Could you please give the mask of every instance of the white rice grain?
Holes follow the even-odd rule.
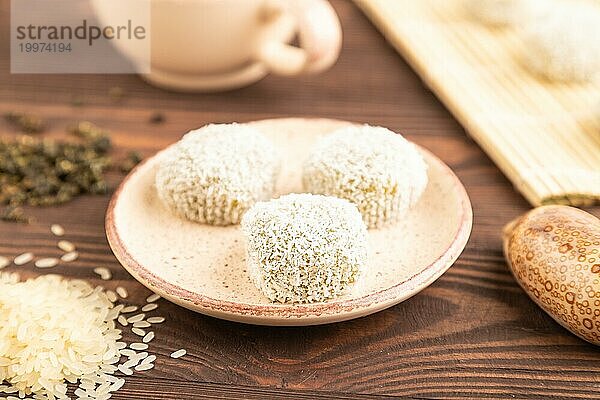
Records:
[[[153,363],[156,359],[157,358],[156,355],[149,355],[149,356],[143,359],[140,364],[148,364]]]
[[[109,389],[110,392],[114,392],[119,390],[120,389],[121,389],[125,382],[125,380],[121,378],[114,382]]]
[[[27,253],[23,253],[18,256],[14,258],[13,263],[18,266],[24,265],[24,264],[28,263],[33,260],[34,256],[32,252],[25,252]]]
[[[125,305],[120,304],[111,309],[107,315],[106,319],[109,320],[114,320],[118,318],[119,314],[124,306]]]
[[[141,350],[147,350],[149,346],[145,343],[141,343],[138,342],[130,344],[130,348],[134,350],[140,351]]]
[[[146,300],[147,303],[152,303],[160,299],[161,298],[160,295],[156,294],[151,294]]]
[[[61,261],[66,262],[72,262],[78,259],[79,255],[80,254],[76,251],[72,251],[64,254],[60,257]]]
[[[99,275],[102,280],[110,280],[112,276],[112,274],[110,270],[108,268],[104,267],[97,267],[92,271],[98,275]]]
[[[123,366],[125,365],[122,364],[118,366],[118,370],[124,374],[127,375],[132,375],[133,373],[133,371],[129,368]]]
[[[102,372],[109,373],[111,374],[117,371],[117,367],[113,365],[109,364],[103,364],[100,368]]]
[[[158,308],[158,305],[155,303],[150,303],[143,306],[141,310],[144,312],[148,312],[154,310]]]
[[[119,296],[124,299],[128,297],[128,293],[126,289],[123,287],[120,286],[116,288],[116,291]]]
[[[120,352],[120,354],[127,357],[131,357],[136,355],[137,354],[134,350],[126,349],[122,349]]]
[[[57,224],[52,224],[50,228],[51,232],[56,236],[60,236],[58,237],[64,236],[65,232],[63,227],[61,225]]]
[[[134,354],[134,355],[128,358],[133,359],[134,359],[139,361],[147,357],[148,357],[149,353],[145,351],[142,351],[142,352]]]
[[[139,360],[137,359],[130,359],[123,364],[121,365],[125,368],[130,368],[134,367],[138,364]]]
[[[184,349],[180,349],[170,354],[170,357],[176,359],[181,357],[187,354],[187,351]]]
[[[141,364],[135,367],[135,370],[138,371],[143,371],[152,369],[154,366],[154,364],[150,363],[146,364]]]
[[[145,315],[144,313],[140,313],[128,318],[128,322],[130,323],[134,323],[140,321],[144,319]]]
[[[107,290],[106,293],[107,298],[113,303],[117,301],[117,296],[115,292],[111,290]]]
[[[146,332],[143,330],[139,328],[132,328],[132,332],[137,335],[142,337],[146,335]]]
[[[37,260],[34,265],[38,268],[50,268],[55,267],[58,263],[59,260],[55,258],[43,258],[38,260]]]
[[[150,331],[144,336],[142,340],[144,343],[148,343],[154,339],[155,335],[153,331]]]
[[[69,252],[75,251],[75,246],[72,242],[65,240],[60,240],[57,244],[58,248],[68,253]]]

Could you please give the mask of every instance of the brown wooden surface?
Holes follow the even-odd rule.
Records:
[[[285,398],[379,398],[386,395],[422,398],[600,398],[600,350],[569,334],[542,311],[521,291],[511,276],[501,253],[500,229],[504,224],[530,207],[477,146],[359,11],[347,0],[332,1],[342,19],[345,32],[344,51],[337,66],[324,75],[294,79],[270,77],[246,89],[223,94],[199,95],[169,93],[149,86],[133,75],[58,75],[9,75],[8,0],[0,0],[0,112],[11,110],[33,111],[48,119],[53,134],[59,134],[69,122],[85,118],[111,130],[120,149],[141,149],[147,156],[179,138],[185,131],[209,122],[254,120],[268,117],[311,116],[337,118],[388,126],[427,148],[451,166],[464,183],[472,200],[475,218],[471,241],[457,263],[440,279],[418,295],[391,309],[353,321],[325,326],[298,328],[271,328],[237,324],[202,316],[161,300],[159,311],[168,321],[159,327],[152,347],[159,355],[155,369],[131,377],[114,399],[263,398],[278,395]],[[39,255],[57,255],[55,240],[47,230],[50,223],[61,222],[82,254],[80,261],[55,268],[56,272],[102,284],[92,272],[94,266],[109,266],[115,278],[104,285],[112,288],[122,284],[128,289],[134,302],[140,303],[150,293],[121,268],[112,255],[105,238],[102,220],[110,195],[80,198],[62,207],[33,210],[38,222],[29,226],[0,223],[0,255],[13,256],[27,249]],[[114,104],[107,92],[116,85],[124,89],[128,98],[121,104]],[[162,125],[150,125],[147,120],[154,111],[162,111],[168,120]],[[178,360],[167,358],[170,351],[186,347],[188,355]],[[40,272],[31,266],[8,268],[30,276]],[[85,105],[76,109],[70,104],[73,97],[83,98]],[[0,132],[7,135],[13,131],[0,121]]]

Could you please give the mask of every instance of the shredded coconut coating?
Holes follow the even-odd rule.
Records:
[[[155,182],[159,197],[173,212],[193,221],[214,225],[230,225],[239,223],[243,214],[257,201],[268,199],[272,196],[280,166],[279,156],[271,142],[255,129],[246,125],[233,123],[208,125],[187,134],[170,150],[158,168]]]
[[[246,238],[248,262],[248,271],[251,279],[264,295],[274,302],[289,303],[309,303],[326,301],[339,295],[354,282],[367,260],[367,229],[355,205],[345,200],[332,197],[308,194],[290,194],[274,200],[258,203],[244,215],[241,226]]]
[[[551,12],[543,18],[538,18],[526,27],[523,33],[524,43],[523,62],[532,72],[552,81],[567,82],[584,82],[589,81],[596,77],[600,69],[600,7],[586,3],[573,1],[571,2],[557,2],[553,7]]]
[[[303,173],[303,182],[305,190],[312,193],[333,196],[348,200],[356,204],[368,228],[379,228],[395,222],[418,202],[428,183],[427,165],[416,147],[401,136],[385,128],[364,125],[344,128],[325,137],[319,141],[304,164]]]

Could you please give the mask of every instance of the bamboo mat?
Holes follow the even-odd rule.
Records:
[[[518,56],[524,47],[518,32],[508,29],[491,29],[471,19],[464,11],[463,0],[355,0],[396,48],[444,103],[470,134],[532,205],[567,204],[581,206],[600,204],[600,119],[593,111],[600,111],[600,83],[576,85],[557,84],[541,80],[524,69],[519,62]]]

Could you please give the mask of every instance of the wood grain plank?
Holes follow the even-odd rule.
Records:
[[[301,391],[259,388],[249,386],[233,385],[224,386],[219,384],[199,382],[181,381],[159,378],[153,378],[154,385],[160,388],[160,391],[153,392],[152,398],[157,400],[177,398],[182,400],[187,399],[215,399],[258,400],[269,399],[314,400],[328,399],[339,400],[353,399],[364,400],[382,400],[393,397],[378,395],[349,395],[344,393],[313,391],[309,393]],[[143,377],[133,376],[122,390],[123,395],[128,399],[148,399],[148,388],[147,383]]]

